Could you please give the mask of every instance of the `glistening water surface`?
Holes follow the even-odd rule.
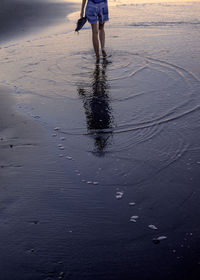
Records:
[[[66,34],[62,30],[44,37],[4,46],[1,51],[1,69],[0,82],[12,88],[18,102],[18,109],[40,123],[47,130],[49,151],[43,163],[36,163],[37,168],[15,179],[14,185],[21,195],[21,204],[8,210],[13,216],[1,228],[1,239],[5,240],[9,229],[15,228],[10,238],[12,246],[3,246],[3,253],[8,256],[9,262],[3,261],[5,278],[10,280],[13,269],[19,271],[20,279],[119,279],[152,279],[156,277],[163,279],[197,279],[199,274],[199,168],[200,164],[199,153],[199,100],[200,76],[198,65],[199,54],[198,19],[195,12],[199,4],[151,4],[145,5],[129,5],[112,8],[113,20],[107,26],[106,30],[108,50],[108,57],[96,65],[91,46],[90,30],[84,30],[76,37],[72,31]],[[76,15],[70,15],[68,29],[73,27],[72,23]],[[21,185],[27,185],[26,189],[21,190]]]

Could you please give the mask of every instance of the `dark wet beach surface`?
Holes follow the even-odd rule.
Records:
[[[193,27],[189,30],[182,27],[173,27],[168,29],[161,27],[139,30],[135,28],[132,34],[130,30],[108,27],[107,34],[109,43],[108,58],[96,64],[88,41],[90,31],[86,31],[77,38],[71,32],[67,35],[60,32],[47,37],[21,43],[12,46],[6,45],[2,49],[0,82],[11,89],[16,100],[18,110],[43,128],[45,134],[35,140],[31,135],[23,147],[8,139],[3,139],[2,149],[12,149],[9,145],[13,144],[13,154],[9,161],[18,163],[11,166],[5,156],[4,166],[1,170],[1,218],[0,241],[2,254],[1,261],[1,272],[4,280],[17,279],[126,279],[149,280],[153,279],[196,280],[200,276],[199,255],[200,236],[199,227],[199,169],[200,165],[199,150],[199,97],[200,75],[197,64],[198,52],[198,30]],[[186,40],[189,44],[181,48]]]
[[[29,34],[35,33],[45,27],[53,25],[64,22],[66,22],[66,15],[74,10],[75,5],[67,3],[61,1],[55,2],[47,0],[0,0],[0,43],[7,41],[16,39],[20,36],[22,37]]]

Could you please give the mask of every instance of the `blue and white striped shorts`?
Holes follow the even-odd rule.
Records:
[[[94,24],[98,22],[99,21],[100,23],[104,23],[104,22],[109,20],[108,11],[108,5],[106,0],[102,2],[98,3],[95,3],[90,0],[88,0],[88,2],[86,8],[86,16],[88,20],[89,23]]]

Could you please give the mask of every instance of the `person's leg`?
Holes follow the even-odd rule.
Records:
[[[105,46],[105,35],[104,24],[106,23],[100,23],[99,21],[99,37],[101,45],[102,53],[102,54],[105,58],[106,55]]]
[[[98,58],[99,60],[99,46],[98,31],[98,27],[97,23],[95,24],[91,24],[92,28],[92,37],[93,45],[97,60]]]

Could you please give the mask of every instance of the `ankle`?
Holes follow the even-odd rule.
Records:
[[[107,55],[107,54],[104,47],[103,49],[102,47],[102,54],[105,58]]]
[[[100,59],[100,56],[96,56],[96,63],[99,63]]]

